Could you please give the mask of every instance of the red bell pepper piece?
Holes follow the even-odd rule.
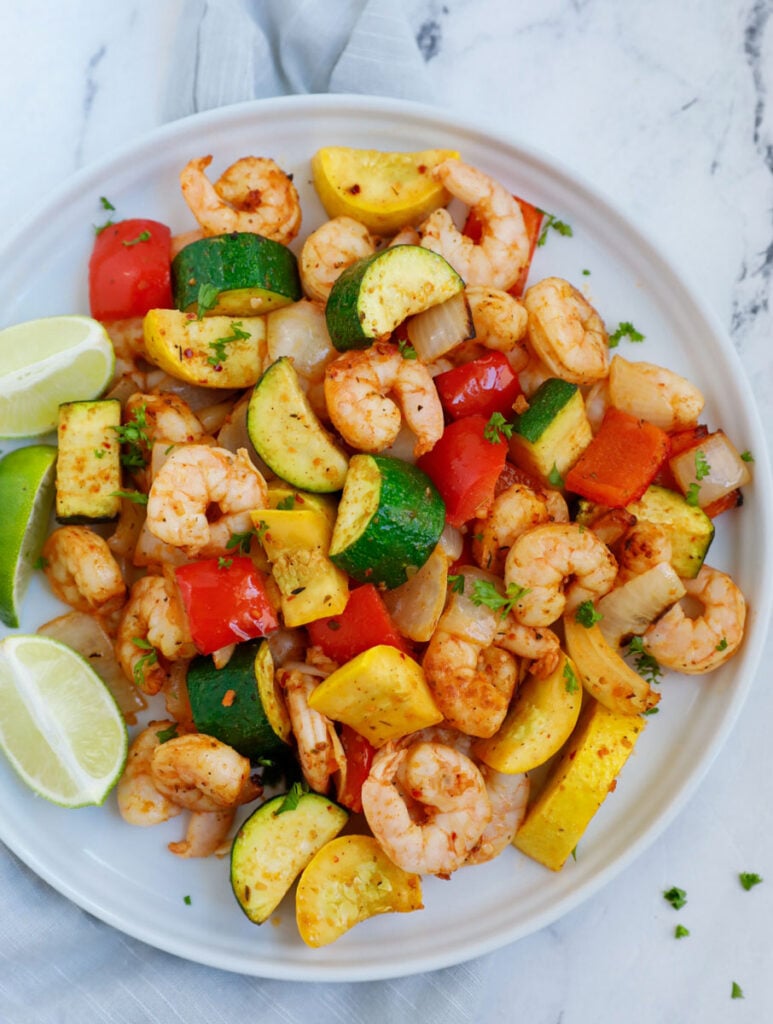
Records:
[[[516,298],[520,298],[524,290],[534,252],[539,239],[544,215],[543,211],[518,196],[514,196],[520,206],[529,242],[529,251],[528,260],[522,268],[517,279],[508,291]],[[462,232],[477,243],[481,237],[482,226],[475,214],[471,211],[468,216]]]
[[[278,628],[278,617],[267,591],[264,574],[259,571],[247,555],[225,559],[207,558],[178,567],[175,571],[176,580],[188,618],[193,642],[201,654],[208,654],[232,643],[244,641],[265,635]]]
[[[614,407],[609,407],[597,434],[565,476],[565,485],[567,489],[592,501],[613,508],[622,508],[641,497],[669,455],[670,441],[668,434],[658,427]]]
[[[369,648],[380,645],[389,645],[410,654],[412,649],[408,642],[398,631],[375,585],[365,584],[351,591],[343,612],[338,615],[322,618],[309,623],[307,627],[311,644],[320,647],[325,655],[340,664],[345,663]]]
[[[446,519],[450,525],[458,527],[485,510],[493,500],[497,481],[502,471],[509,448],[500,435],[497,441],[489,441],[484,434],[488,421],[484,416],[476,415],[454,421],[446,427],[443,434],[431,451],[420,457],[416,464],[432,479],[446,505]]]
[[[479,414],[488,419],[494,412],[506,416],[511,415],[513,404],[522,391],[518,378],[503,353],[492,351],[483,356],[439,374],[434,380],[444,410],[453,419]]]
[[[171,285],[171,232],[167,226],[154,220],[135,218],[108,225],[97,235],[89,263],[89,293],[91,313],[96,320],[109,321],[143,316],[148,310],[155,308],[173,308]]]
[[[375,749],[368,740],[347,724],[343,724],[340,728],[340,738],[347,761],[345,782],[337,788],[336,801],[355,813],[360,813],[362,809],[361,791],[363,783],[368,776],[375,752]]]

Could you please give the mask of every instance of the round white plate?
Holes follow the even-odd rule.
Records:
[[[227,860],[186,861],[169,854],[165,843],[182,835],[180,819],[146,830],[124,824],[112,797],[104,807],[64,811],[30,794],[3,760],[0,766],[0,838],[36,872],[67,897],[111,925],[164,950],[217,967],[266,977],[334,981],[384,978],[440,968],[487,952],[551,923],[600,888],[653,841],[686,802],[728,734],[755,675],[770,605],[771,551],[763,510],[772,506],[766,459],[758,457],[743,508],[721,516],[708,562],[733,574],[747,595],[751,612],[743,651],[710,679],[665,678],[659,714],[650,718],[635,753],[579,845],[577,858],[555,875],[510,848],[491,864],[463,869],[449,880],[425,879],[423,912],[383,916],[361,924],[328,948],[308,950],[297,936],[291,895],[270,921],[258,929],[241,912],[230,891]],[[622,215],[571,174],[533,153],[427,107],[361,97],[312,96],[275,99],[223,109],[172,124],[67,182],[1,251],[0,274],[4,325],[46,315],[88,311],[86,268],[95,225],[106,219],[98,198],[105,195],[116,207],[116,218],[142,216],[165,220],[176,233],[195,226],[179,192],[178,172],[190,158],[211,153],[215,175],[244,154],[270,155],[293,176],[303,199],[304,235],[325,217],[310,184],[309,158],[320,146],[337,144],[394,151],[450,147],[524,197],[573,226],[572,239],[553,233],[536,253],[530,280],[556,274],[584,289],[610,328],[629,320],[647,337],[643,344],[620,343],[620,355],[664,364],[694,380],[706,396],[705,420],[712,429],[721,426],[741,449],[764,455],[765,443],[738,360],[723,334],[657,250]],[[30,631],[57,611],[37,580],[25,603],[23,629]]]

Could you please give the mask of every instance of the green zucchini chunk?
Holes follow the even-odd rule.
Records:
[[[254,316],[299,300],[302,296],[296,257],[292,251],[282,244],[254,233],[233,232],[229,234],[204,238],[187,245],[177,254],[172,263],[172,289],[176,308],[183,311],[195,311],[209,315]],[[208,299],[203,310],[199,308],[201,300],[200,290],[203,285],[217,292],[217,300]]]
[[[592,430],[586,414],[582,393],[577,385],[558,378],[549,378],[543,382],[529,400],[529,408],[515,419],[510,440],[511,457],[515,463],[547,484],[556,472],[562,477],[592,440]]]
[[[247,428],[250,439],[258,455],[274,473],[292,486],[315,493],[327,493],[337,491],[343,487],[348,465],[348,457],[326,431],[313,411],[301,387],[291,359],[282,356],[268,367],[254,387],[248,406]]]
[[[636,516],[637,520],[654,523],[663,527],[666,531],[672,546],[671,564],[677,574],[684,579],[691,579],[698,575],[714,537],[715,529],[713,521],[700,507],[689,504],[681,494],[657,485],[650,485],[638,501],[629,504],[626,510]]]
[[[256,924],[262,924],[277,907],[296,879],[319,850],[343,829],[349,816],[346,810],[320,794],[306,791],[292,805],[287,794],[277,796],[264,803],[247,818],[237,833],[232,846],[230,878],[234,895],[248,918]]]
[[[210,655],[193,658],[188,670],[187,683],[193,719],[199,732],[215,737],[254,762],[262,758],[268,759],[288,749],[283,734],[284,726],[277,710],[277,699],[274,689],[273,663],[268,645],[265,641],[238,644],[226,666],[217,670]]]
[[[121,499],[118,493],[121,489],[120,443],[118,431],[121,421],[121,404],[117,398],[90,401],[78,401],[60,404],[59,409],[55,515],[58,521],[67,524],[84,524],[113,521],[119,516]]]
[[[416,245],[396,245],[359,260],[344,270],[334,283],[326,305],[326,322],[332,342],[339,351],[366,348],[376,339],[388,335],[406,318],[446,300],[464,289],[464,281],[444,258],[431,250]]]
[[[437,544],[445,524],[445,504],[430,478],[417,467],[393,457],[358,454],[351,458],[328,553],[331,561],[359,583],[370,583],[392,589],[406,582],[427,560]]]

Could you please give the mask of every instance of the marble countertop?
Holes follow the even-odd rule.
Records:
[[[9,852],[1,852],[2,878],[23,888],[31,912],[40,916],[35,948],[21,947],[7,918],[0,926],[0,1019],[11,1024],[46,1024],[63,1021],[236,1021],[247,1008],[265,1021],[529,1021],[533,1024],[618,1024],[760,1022],[773,1019],[773,777],[769,765],[773,694],[766,675],[773,648],[769,641],[755,685],[730,737],[687,807],[647,851],[590,900],[538,933],[469,963],[422,976],[358,985],[298,985],[238,976],[177,960],[89,918],[81,933],[95,948],[76,977],[56,940],[63,925],[86,915],[29,873]],[[769,0],[674,5],[670,0],[545,0],[539,5],[500,0],[406,0],[393,3],[414,41],[426,100],[545,152],[593,183],[655,239],[726,329],[749,377],[767,436],[773,426],[771,277],[773,257],[773,3]],[[249,15],[251,0],[113,0],[112,4],[6,0],[0,73],[3,141],[0,151],[0,224],[5,234],[70,174],[168,121],[209,107],[250,98],[261,75],[247,45],[217,32],[235,8]],[[676,916],[661,894],[675,884],[689,891],[689,906]],[[315,5],[301,0],[282,0],[297,31]],[[337,0],[326,7],[344,21],[364,6],[363,0]],[[757,872],[765,881],[747,893],[738,882],[739,872]],[[674,940],[676,919],[689,927],[689,937]],[[124,973],[109,992],[103,979]],[[734,981],[744,998],[730,998]]]

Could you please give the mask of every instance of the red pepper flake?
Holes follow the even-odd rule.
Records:
[[[356,183],[350,186],[348,190],[350,194],[355,195],[359,194],[361,190],[361,186]]]
[[[425,164],[418,164],[417,169],[418,173],[423,175],[427,173],[427,165]]]
[[[186,348],[183,352],[183,356],[186,358],[192,358],[194,354],[193,350],[190,348]]]
[[[223,697],[221,702],[222,706],[226,707],[230,707],[234,704],[236,697],[236,693],[234,689],[228,689],[225,693]]]

